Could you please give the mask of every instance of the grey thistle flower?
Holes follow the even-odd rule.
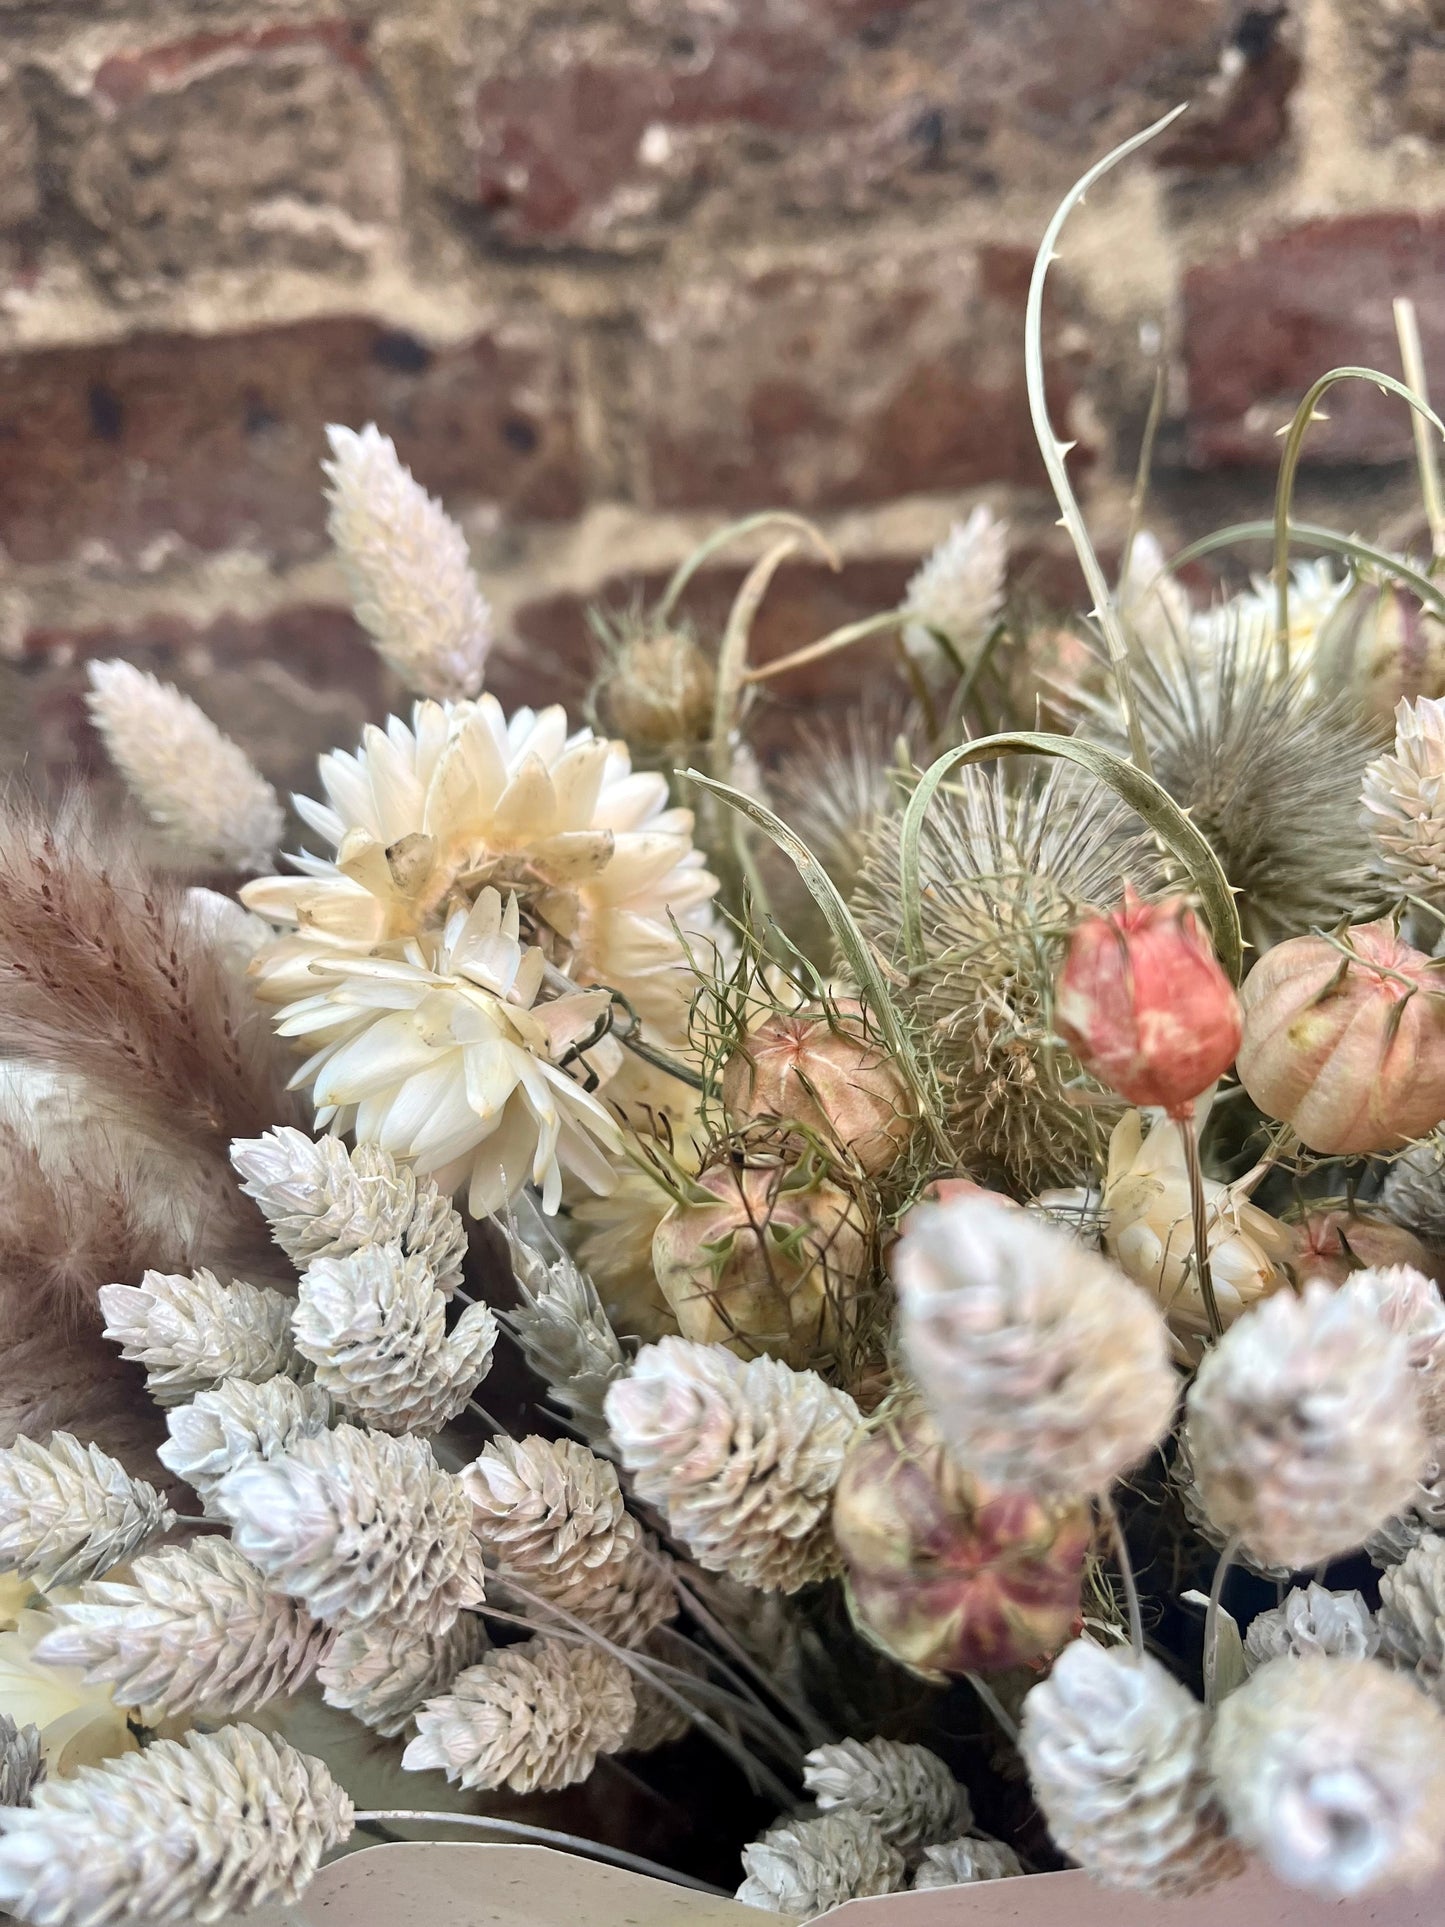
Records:
[[[198,1392],[233,1376],[258,1381],[300,1370],[290,1333],[291,1301],[281,1293],[238,1280],[224,1286],[210,1270],[200,1269],[193,1276],[146,1271],[139,1286],[109,1284],[97,1294],[106,1319],[105,1334],[120,1346],[123,1356],[145,1366],[149,1391],[162,1405],[185,1401]]]
[[[1245,1662],[1249,1672],[1272,1659],[1283,1656],[1331,1655],[1359,1659],[1372,1657],[1381,1645],[1381,1629],[1359,1591],[1333,1591],[1313,1581],[1307,1587],[1294,1587],[1279,1606],[1257,1615],[1248,1628],[1244,1643]]]
[[[225,1474],[247,1457],[270,1459],[290,1451],[299,1440],[327,1431],[333,1418],[332,1398],[320,1385],[278,1377],[260,1383],[233,1378],[210,1390],[198,1393],[188,1404],[173,1407],[165,1414],[169,1438],[158,1450],[160,1461],[197,1491],[207,1517],[218,1517],[213,1504],[214,1490]]]
[[[66,1432],[55,1432],[47,1448],[23,1436],[0,1454],[0,1568],[62,1587],[96,1576],[127,1560],[173,1525],[176,1517],[153,1486],[129,1475],[121,1464],[93,1445],[87,1446]]]
[[[7,1714],[0,1713],[0,1806],[15,1807],[27,1805],[35,1788],[45,1777],[45,1766],[41,1750],[41,1734],[34,1724],[19,1725]]]
[[[1261,1558],[1299,1569],[1352,1550],[1410,1502],[1428,1453],[1406,1336],[1390,1329],[1367,1300],[1315,1281],[1298,1297],[1285,1291],[1259,1302],[1238,1319],[1206,1356],[1187,1395],[1187,1437],[1200,1499],[1217,1529],[1240,1537]]]
[[[401,1165],[377,1144],[362,1143],[349,1150],[339,1137],[311,1138],[294,1127],[277,1127],[253,1139],[237,1139],[231,1146],[231,1162],[243,1179],[242,1191],[254,1199],[271,1226],[273,1237],[300,1271],[319,1258],[343,1257],[365,1246],[400,1241],[409,1256],[422,1258],[431,1270],[436,1288],[449,1297],[461,1282],[468,1235],[460,1214],[430,1179],[419,1179],[411,1166]]]
[[[1404,1559],[1381,1576],[1380,1629],[1386,1656],[1412,1673],[1420,1685],[1445,1707],[1445,1537],[1433,1533],[1423,1537]]]
[[[502,1318],[524,1353],[527,1363],[547,1385],[549,1396],[591,1444],[604,1445],[609,1433],[602,1406],[608,1387],[627,1371],[627,1357],[590,1279],[580,1270],[525,1198],[518,1198],[514,1209],[528,1227],[525,1237],[514,1215],[498,1222],[506,1237],[521,1303]]]
[[[1021,1876],[1025,1871],[1013,1849],[1002,1842],[988,1837],[965,1836],[927,1849],[913,1881],[913,1891],[929,1891],[982,1881]]]
[[[822,1811],[845,1807],[872,1820],[888,1841],[913,1863],[924,1848],[955,1835],[970,1824],[972,1816],[967,1795],[939,1756],[924,1747],[882,1739],[864,1741],[850,1738],[816,1747],[805,1757],[804,1783]]]
[[[435,1435],[460,1412],[490,1366],[498,1328],[494,1313],[484,1302],[469,1305],[449,1333],[446,1324],[446,1301],[423,1257],[407,1255],[400,1242],[363,1247],[345,1256],[315,1259],[303,1276],[291,1326],[298,1350],[314,1367],[317,1380],[347,1413],[377,1430]]]
[[[381,1618],[410,1617],[417,1633],[446,1631],[464,1607],[479,1604],[484,1596],[484,1568],[471,1531],[471,1507],[459,1480],[442,1471],[424,1440],[367,1432],[345,1424],[328,1433],[300,1440],[290,1452],[272,1461],[247,1460],[228,1473],[215,1492],[218,1507],[232,1522],[234,1542],[276,1588],[302,1600],[318,1619],[359,1623]]]
[[[1032,1786],[1057,1845],[1104,1885],[1169,1897],[1200,1892],[1240,1871],[1240,1855],[1229,1839],[1215,1801],[1204,1759],[1206,1718],[1203,1707],[1152,1658],[1078,1639],[1063,1650],[1048,1678],[1031,1689],[1024,1701],[1021,1744]]]
[[[439,1768],[463,1787],[491,1790],[506,1787],[518,1793],[559,1789],[587,1778],[599,1755],[621,1751],[635,1720],[636,1704],[629,1668],[600,1648],[551,1638],[536,1638],[494,1652],[456,1678],[449,1692],[428,1702],[416,1715],[418,1733],[402,1756],[405,1769]]]
[[[327,1637],[325,1629],[291,1598],[268,1590],[263,1575],[222,1536],[213,1534],[180,1546],[169,1546],[135,1561],[128,1582],[102,1582],[84,1587],[82,1599],[55,1603],[58,1625],[39,1642],[35,1656],[39,1663],[80,1668],[88,1685],[110,1684],[117,1705],[147,1711],[147,1724],[197,1710],[224,1717],[253,1710],[281,1694],[296,1692],[315,1670]]]
[[[381,1737],[396,1738],[411,1728],[414,1715],[423,1703],[448,1691],[460,1673],[480,1662],[490,1646],[479,1618],[464,1612],[445,1633],[425,1633],[402,1621],[381,1620],[341,1628],[316,1669],[326,1704],[348,1712]]]
[[[1438,1869],[1445,1846],[1445,1719],[1425,1694],[1379,1661],[1314,1656],[1272,1660],[1224,1698],[1217,1713],[1209,1753],[1219,1797],[1238,1840],[1261,1855],[1281,1881],[1332,1898],[1352,1898],[1400,1883],[1419,1883]]]
[[[348,1839],[353,1827],[353,1804],[322,1763],[249,1726],[228,1726],[210,1735],[198,1731],[37,1786],[28,1808],[0,1809],[0,1904],[34,1927],[108,1927],[125,1921],[207,1923],[272,1902],[289,1905],[306,1889],[324,1854]]]
[[[735,1897],[746,1906],[807,1919],[854,1899],[902,1891],[906,1883],[905,1861],[897,1848],[889,1844],[870,1817],[844,1807],[817,1816],[783,1820],[742,1851],[745,1878]]]

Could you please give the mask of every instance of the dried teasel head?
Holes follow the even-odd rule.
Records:
[[[625,740],[640,766],[671,766],[682,753],[707,739],[712,726],[716,678],[713,664],[686,623],[674,621],[658,624],[634,613],[610,619],[594,612],[594,624],[603,643],[605,659],[589,694],[588,705],[602,731]]]

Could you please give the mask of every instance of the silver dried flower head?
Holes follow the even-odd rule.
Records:
[[[955,522],[908,583],[903,605],[914,617],[903,626],[903,643],[911,660],[930,683],[941,687],[962,674],[986,641],[1003,605],[1009,529],[985,505],[978,505],[964,522]]]
[[[551,1399],[590,1443],[602,1445],[608,1437],[603,1403],[608,1386],[628,1369],[626,1356],[590,1278],[575,1263],[525,1196],[515,1199],[513,1212],[499,1222],[506,1237],[521,1303],[502,1317],[530,1366],[546,1384]]]
[[[831,1499],[846,1448],[861,1419],[854,1401],[812,1372],[798,1372],[768,1356],[743,1361],[720,1345],[705,1345],[670,1337],[640,1351],[630,1374],[610,1387],[605,1415],[637,1496],[664,1509],[672,1532],[686,1544],[699,1564],[766,1590],[793,1591],[838,1569],[838,1556],[829,1525]]]
[[[168,1439],[157,1451],[161,1462],[197,1492],[207,1517],[217,1517],[211,1500],[216,1485],[233,1467],[251,1456],[269,1460],[291,1450],[299,1440],[328,1430],[334,1413],[330,1395],[317,1383],[300,1384],[290,1378],[278,1377],[259,1383],[239,1378],[229,1380],[166,1412]]]
[[[403,1756],[403,1766],[412,1770],[438,1768],[464,1787],[490,1790],[505,1787],[520,1793],[559,1789],[587,1778],[599,1754],[619,1751],[625,1744],[637,1711],[630,1672],[621,1662],[595,1646],[552,1638],[536,1638],[494,1652],[455,1679],[449,1692],[426,1703],[416,1715],[418,1732]]]
[[[128,1559],[173,1525],[176,1517],[153,1486],[132,1477],[116,1459],[64,1432],[55,1432],[46,1447],[23,1436],[0,1454],[0,1568],[62,1586],[97,1576]]]
[[[1351,1550],[1409,1503],[1428,1453],[1407,1339],[1390,1330],[1366,1299],[1315,1281],[1298,1297],[1283,1291],[1247,1310],[1206,1355],[1188,1395],[1187,1437],[1200,1499],[1217,1529],[1240,1536],[1262,1558],[1299,1569]]]
[[[1413,702],[1402,698],[1395,711],[1396,732],[1393,753],[1381,756],[1365,768],[1362,787],[1362,824],[1372,835],[1381,859],[1393,882],[1404,892],[1433,900],[1445,889],[1445,701],[1423,697]]]
[[[902,1891],[907,1878],[904,1858],[867,1816],[846,1808],[818,1815],[784,1820],[742,1851],[745,1876],[736,1897],[745,1906],[810,1919],[850,1900]]]
[[[1306,1586],[1292,1589],[1280,1605],[1257,1615],[1248,1628],[1244,1643],[1245,1664],[1250,1672],[1271,1659],[1286,1656],[1329,1655],[1356,1659],[1373,1657],[1381,1645],[1381,1632],[1374,1615],[1358,1591],[1333,1591],[1313,1581]]]
[[[434,1435],[457,1416],[489,1369],[498,1329],[495,1315],[485,1303],[470,1304],[448,1332],[445,1301],[424,1258],[407,1255],[400,1242],[362,1247],[345,1256],[314,1259],[302,1278],[292,1324],[297,1349],[314,1367],[317,1380],[349,1415],[380,1431]]]
[[[300,1365],[289,1330],[293,1303],[280,1292],[237,1280],[224,1286],[211,1271],[202,1268],[192,1275],[146,1271],[139,1286],[112,1284],[102,1287],[97,1297],[106,1320],[105,1335],[118,1344],[124,1357],[145,1366],[149,1391],[160,1404],[183,1402],[198,1392],[233,1376],[260,1382],[277,1375],[298,1373]]]
[[[941,1759],[925,1747],[881,1739],[865,1741],[849,1738],[814,1748],[804,1759],[804,1784],[823,1811],[844,1807],[871,1819],[886,1839],[913,1862],[924,1848],[950,1837],[972,1822],[968,1796]]]
[[[1399,1563],[1381,1575],[1380,1629],[1387,1658],[1412,1672],[1419,1684],[1445,1706],[1445,1536],[1434,1533],[1424,1535]]]
[[[1240,1856],[1229,1839],[1205,1768],[1205,1709],[1153,1659],[1124,1648],[1105,1649],[1081,1638],[1064,1649],[1048,1678],[1031,1689],[1024,1702],[1021,1745],[1033,1789],[1056,1844],[1102,1884],[1167,1897],[1200,1892],[1239,1871]]]
[[[27,1809],[0,1809],[0,1904],[34,1927],[108,1927],[121,1922],[210,1922],[271,1903],[290,1904],[305,1891],[324,1854],[348,1839],[353,1827],[353,1804],[323,1763],[247,1725],[170,1740],[38,1786]]]
[[[1445,1532],[1445,1441],[1432,1441],[1429,1458],[1407,1506],[1376,1529],[1363,1543],[1363,1548],[1376,1566],[1382,1569],[1399,1563],[1428,1535]]]
[[[0,1713],[0,1807],[18,1807],[28,1804],[34,1788],[43,1780],[46,1770],[41,1748],[41,1735],[38,1727],[31,1723],[20,1725],[8,1714]]]
[[[56,1627],[35,1648],[37,1663],[79,1668],[88,1685],[109,1685],[118,1706],[146,1710],[148,1724],[197,1710],[224,1717],[251,1711],[279,1695],[296,1692],[314,1672],[327,1638],[324,1628],[291,1598],[269,1591],[262,1574],[223,1537],[215,1534],[136,1559],[126,1581],[86,1585],[79,1600],[55,1602]]]
[[[1353,1898],[1391,1885],[1423,1881],[1438,1867],[1445,1847],[1445,1719],[1424,1694],[1378,1661],[1315,1656],[1271,1660],[1223,1700],[1216,1717],[1209,1751],[1219,1798],[1241,1843],[1260,1854],[1282,1881],[1329,1897]]]
[[[1445,1434],[1445,1305],[1433,1280],[1409,1265],[1363,1268],[1350,1274],[1339,1289],[1369,1306],[1390,1330],[1404,1334],[1420,1400],[1421,1415],[1427,1432],[1433,1439]]]
[[[459,1480],[442,1471],[424,1440],[366,1432],[345,1424],[332,1431],[299,1441],[290,1452],[272,1461],[248,1460],[231,1470],[216,1489],[217,1506],[232,1523],[234,1542],[276,1588],[301,1599],[320,1620],[358,1623],[380,1618],[410,1617],[417,1630],[445,1631],[464,1608],[484,1598],[484,1571],[471,1531],[471,1507]]]
[[[364,1142],[350,1149],[337,1136],[310,1137],[294,1127],[277,1127],[254,1139],[237,1139],[231,1146],[231,1163],[244,1179],[242,1190],[257,1202],[278,1244],[301,1271],[317,1258],[343,1257],[364,1246],[400,1241],[408,1255],[423,1259],[430,1269],[437,1289],[450,1296],[461,1282],[468,1233],[459,1212],[430,1179],[422,1179],[378,1145]]]
[[[370,635],[379,654],[415,693],[440,699],[475,696],[481,687],[492,638],[491,611],[474,575],[464,533],[400,462],[392,440],[370,423],[358,433],[336,424],[326,428],[333,459],[322,464],[330,484],[328,529],[351,594],[357,619]]]
[[[380,1620],[341,1628],[322,1658],[316,1672],[327,1704],[349,1713],[382,1737],[394,1738],[409,1730],[415,1713],[424,1702],[446,1692],[461,1672],[479,1662],[490,1647],[480,1619],[464,1612],[445,1633],[429,1633],[403,1621]]]
[[[275,792],[239,746],[221,732],[190,698],[124,660],[90,662],[89,713],[129,791],[178,857],[194,866],[240,872],[260,872],[272,868],[284,829],[284,813]]]
[[[968,1469],[987,1479],[1061,1498],[1097,1493],[1148,1454],[1167,1429],[1176,1397],[1167,1330],[1157,1305],[1113,1266],[1056,1228],[1008,1206],[971,1196],[913,1211],[891,1261],[900,1296],[900,1339],[907,1362],[951,1446]]]
[[[1435,1133],[1406,1149],[1391,1163],[1382,1185],[1381,1202],[1390,1219],[1433,1244],[1445,1243],[1445,1139]]]

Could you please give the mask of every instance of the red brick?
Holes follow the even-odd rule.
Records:
[[[910,492],[1041,481],[1042,472],[1028,415],[1023,364],[1023,314],[1031,257],[1021,249],[949,246],[788,264],[749,275],[688,280],[661,293],[645,313],[633,404],[648,457],[652,497],[658,505],[754,507],[774,501],[816,508],[879,501]],[[1067,369],[1053,356],[1062,391],[1055,396],[1056,420],[1067,421]]]
[[[172,532],[203,551],[245,543],[288,558],[316,551],[324,523],[321,470],[325,422],[379,422],[424,483],[452,503],[495,502],[517,517],[571,516],[581,504],[581,485],[570,376],[552,325],[517,312],[506,323],[461,345],[433,350],[417,339],[360,317],[323,320],[226,336],[148,335],[108,344],[62,348],[0,357],[0,542],[18,563],[60,561],[86,541],[101,541],[132,557],[159,533]]]
[[[1196,267],[1185,277],[1183,334],[1188,373],[1187,452],[1192,465],[1278,464],[1278,429],[1287,423],[1312,381],[1336,365],[1362,365],[1398,375],[1400,366],[1391,306],[1393,295],[1411,296],[1416,304],[1433,387],[1445,390],[1445,216],[1398,211],[1317,220],[1260,239],[1256,246]],[[1407,409],[1366,382],[1337,385],[1324,405],[1328,418],[1309,429],[1304,459],[1324,463],[1382,463],[1407,459],[1412,445]]]
[[[1289,131],[1289,103],[1303,67],[1295,24],[1284,7],[1252,7],[1245,11],[1213,81],[1191,101],[1189,113],[1153,149],[1155,165],[1196,170],[1258,163],[1280,145]]]

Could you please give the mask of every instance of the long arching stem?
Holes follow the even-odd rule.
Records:
[[[455,1826],[482,1830],[508,1838],[551,1847],[597,1859],[643,1875],[711,1895],[726,1897],[724,1890],[615,1847],[572,1834],[494,1816],[399,1809],[357,1811],[354,1817],[358,1826],[386,1822]]]

